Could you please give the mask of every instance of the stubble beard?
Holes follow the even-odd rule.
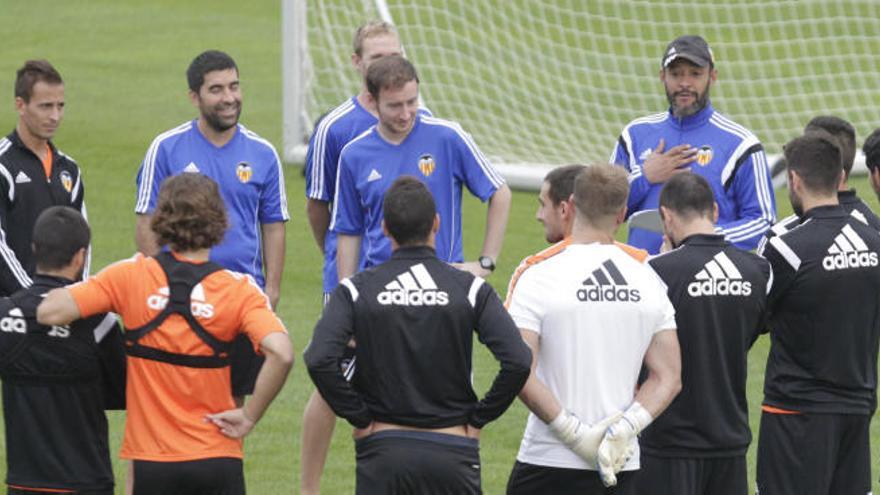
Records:
[[[682,107],[675,104],[676,93],[670,93],[667,89],[667,98],[672,110],[673,116],[680,119],[694,115],[706,107],[709,100],[710,87],[708,85],[702,94],[698,94],[693,103]]]

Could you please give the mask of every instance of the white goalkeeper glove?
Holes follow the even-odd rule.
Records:
[[[597,451],[607,429],[624,415],[618,411],[597,423],[592,425],[581,422],[577,416],[563,409],[557,417],[548,425],[551,432],[563,443],[580,457],[595,467],[597,463]]]
[[[621,418],[608,428],[598,448],[598,464],[600,477],[604,485],[608,487],[617,485],[616,475],[635,452],[634,439],[639,433],[653,421],[651,414],[638,402],[633,402]]]

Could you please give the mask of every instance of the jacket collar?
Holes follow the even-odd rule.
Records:
[[[846,211],[839,205],[826,205],[824,206],[818,206],[811,209],[804,213],[802,217],[804,221],[811,218],[821,219],[826,218],[844,217],[848,216]]]
[[[680,246],[687,245],[704,245],[719,246],[727,244],[727,242],[722,234],[692,234],[681,241]]]
[[[700,127],[708,121],[715,112],[710,100],[704,108],[695,114],[684,118],[678,118],[673,115],[671,106],[668,110],[668,119],[673,126],[681,131],[688,131]]]
[[[391,257],[393,259],[419,259],[436,257],[436,252],[434,248],[424,245],[412,246],[400,247],[394,251]]]

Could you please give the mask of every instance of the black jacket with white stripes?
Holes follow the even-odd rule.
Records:
[[[104,409],[124,409],[125,357],[121,330],[114,316],[103,314],[76,321],[67,327],[51,327],[36,323],[36,308],[48,291],[72,283],[68,279],[36,274],[33,285],[9,297],[0,298],[0,371],[6,439],[6,484],[49,491],[69,490],[96,493],[111,490],[114,483],[109,451],[107,423]]]
[[[817,207],[806,212],[800,225],[788,232],[770,239],[762,254],[772,265],[774,281],[768,301],[771,344],[765,378],[765,405],[788,410],[812,413],[872,414],[876,406],[878,344],[880,337],[880,234],[838,205]]]
[[[72,207],[85,215],[83,199],[84,194],[79,167],[73,160],[49,143],[53,158],[51,175],[47,180],[41,160],[22,142],[17,133],[15,130],[0,141],[0,296],[7,296],[31,284],[31,277],[36,269],[31,249],[32,230],[37,217],[47,208],[58,205]]]
[[[747,354],[752,344],[763,328],[768,290],[771,283],[770,265],[757,255],[736,248],[720,235],[698,235],[685,238],[677,249],[650,259],[649,263],[668,287],[668,295],[675,309],[677,329],[682,361],[682,390],[667,409],[640,436],[640,447],[648,454],[664,457],[722,457],[744,455],[751,441],[746,394]]]
[[[855,189],[850,189],[845,191],[838,191],[838,197],[839,203],[842,208],[855,218],[870,226],[876,231],[880,232],[880,219],[861,198],[859,198]],[[793,214],[778,222],[766,232],[765,236],[761,239],[757,250],[759,253],[763,251],[765,245],[771,237],[777,236],[789,231],[801,223],[801,219],[797,215]]]
[[[501,415],[509,406],[528,378],[532,355],[494,290],[480,278],[456,269],[437,259],[433,249],[426,247],[404,247],[395,251],[389,261],[342,281],[335,290],[314,330],[313,339],[303,356],[308,370],[319,391],[334,411],[357,427],[366,427],[373,420],[421,428],[439,428],[468,424],[480,428]],[[490,389],[482,400],[478,400],[471,383],[473,331],[500,363],[500,369]],[[351,337],[355,340],[356,370],[351,384],[346,381],[338,364]]]

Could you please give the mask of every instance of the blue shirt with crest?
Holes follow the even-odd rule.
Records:
[[[418,114],[410,132],[400,144],[391,144],[381,137],[376,127],[372,127],[346,145],[340,156],[331,229],[338,233],[362,236],[362,243],[366,244],[366,267],[375,266],[389,259],[391,254],[390,240],[384,236],[381,226],[383,216],[382,203],[386,191],[397,177],[410,174],[425,183],[433,195],[440,218],[439,230],[436,236],[436,253],[439,259],[448,262],[463,262],[461,219],[462,185],[483,202],[487,201],[504,182],[502,178],[477,147],[470,135],[454,122]]]

